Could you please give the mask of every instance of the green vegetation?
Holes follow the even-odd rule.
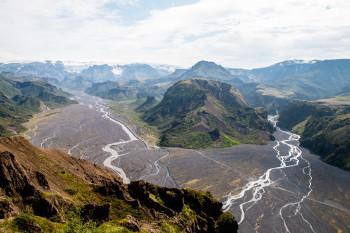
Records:
[[[69,95],[61,90],[43,81],[30,81],[7,76],[7,77],[0,75],[0,136],[7,136],[21,132],[26,129],[21,125],[31,118],[35,113],[39,112],[42,106],[46,106],[52,108],[60,107],[69,104],[73,103],[75,102],[68,99]]]
[[[236,141],[229,136],[227,135],[223,135],[223,147],[231,147],[235,145],[237,145],[240,143]]]
[[[179,81],[167,90],[162,101],[154,107],[146,111],[143,116],[143,120],[156,127],[161,133],[159,144],[162,146],[190,148],[228,147],[243,143],[263,144],[268,137],[270,131],[272,130],[266,119],[267,115],[264,111],[257,111],[246,104],[243,98],[238,91],[228,84],[223,83],[216,81],[200,79],[191,79],[189,80]]]
[[[316,154],[320,155],[322,160],[326,162],[344,169],[350,170],[350,105],[345,104],[343,105],[334,101],[335,97],[331,99],[314,102],[308,102],[294,101],[285,109],[280,114],[280,126],[291,130],[301,135],[301,145],[306,147]]]
[[[169,223],[163,223],[161,227],[161,232],[164,233],[179,233],[183,232],[179,227],[173,224]]]

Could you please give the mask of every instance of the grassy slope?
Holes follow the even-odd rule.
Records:
[[[28,179],[42,197],[55,205],[59,211],[59,217],[50,218],[40,215],[36,215],[28,208],[23,208],[26,204],[11,218],[7,218],[0,222],[0,231],[9,233],[27,230],[27,232],[38,232],[38,227],[46,232],[131,232],[124,223],[129,222],[130,217],[137,222],[140,230],[136,232],[148,232],[152,229],[156,232],[183,232],[185,226],[189,227],[195,223],[213,221],[210,226],[219,229],[225,225],[234,226],[235,222],[228,223],[233,220],[231,215],[227,216],[221,212],[221,204],[213,199],[211,195],[194,191],[162,188],[142,182],[134,182],[128,186],[121,183],[120,179],[111,172],[85,161],[75,159],[59,151],[51,150],[42,150],[34,147],[21,137],[13,137],[9,138],[0,138],[0,152],[9,151],[15,155],[15,160],[25,172],[26,177],[20,177],[20,180]],[[87,204],[100,205],[108,204],[110,208],[108,219],[98,223],[94,221],[83,223],[80,210]],[[20,206],[21,193],[10,196],[6,195],[0,184],[0,203],[4,200],[15,203]],[[36,172],[43,174],[48,183],[49,188],[43,188],[34,177]],[[11,175],[3,178],[12,180],[8,187],[14,187],[16,180]],[[135,206],[134,198],[140,201]],[[19,167],[15,163],[9,167]],[[11,160],[4,163],[11,164]],[[210,232],[203,230],[202,232]],[[0,164],[1,169],[3,164]]]

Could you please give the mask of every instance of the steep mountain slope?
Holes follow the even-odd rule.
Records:
[[[316,102],[305,102],[296,101],[292,102],[284,109],[280,112],[280,126],[292,130],[301,135],[301,145],[309,149],[313,152],[320,155],[322,160],[326,162],[350,171],[350,97],[347,97],[347,102],[342,97]]]
[[[212,146],[222,147],[223,146],[231,146],[240,143],[264,143],[269,136],[268,132],[271,128],[266,119],[267,116],[265,112],[259,112],[247,105],[239,92],[230,85],[218,81],[199,79],[191,79],[178,82],[168,89],[160,103],[156,106],[145,113],[143,119],[150,124],[158,127],[163,132],[159,143],[163,146],[176,146],[188,148],[200,148]]]
[[[42,106],[46,106],[52,108],[63,106],[69,104],[75,103],[75,101],[70,100],[68,94],[57,88],[43,81],[28,81],[15,77],[12,79],[0,75],[0,104],[1,102],[0,111],[0,124],[3,130],[0,131],[0,136],[9,135],[11,131],[15,133],[24,130],[23,126],[21,124],[28,120],[33,114],[39,111]]]
[[[121,179],[108,170],[102,168],[83,160],[78,160],[55,150],[42,150],[32,146],[24,138],[18,137],[0,138],[0,220],[0,232],[127,232],[201,232],[216,233],[237,232],[237,223],[230,214],[221,211],[222,204],[214,200],[210,194],[181,189],[162,188],[140,181],[126,185],[122,183]]]
[[[157,99],[153,96],[148,96],[144,102],[135,109],[136,111],[140,112],[144,112],[150,109],[156,105],[158,104],[158,103]]]
[[[337,60],[330,60],[318,61],[318,60],[307,62],[298,60],[290,61],[285,61],[268,67],[250,70],[248,75],[252,78],[263,84],[268,91],[282,94],[289,98],[310,99],[315,99],[328,97],[336,95],[349,85],[350,79],[350,59],[339,59]]]

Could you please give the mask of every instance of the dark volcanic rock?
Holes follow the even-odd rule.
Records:
[[[49,185],[47,179],[46,181],[45,175],[38,171],[36,171],[35,174],[37,180],[39,185],[45,189],[49,189]]]
[[[10,217],[11,213],[13,210],[11,204],[8,200],[4,199],[1,198],[0,201],[0,219],[4,219],[5,218]]]
[[[34,195],[35,191],[34,187],[29,183],[29,180],[25,173],[23,169],[16,161],[14,155],[7,151],[0,153],[0,188],[4,190],[7,195],[15,197],[15,196],[28,197]]]
[[[14,201],[13,205],[16,205],[20,207],[27,206],[31,207],[34,213],[39,216],[50,218],[57,216],[58,212],[57,208],[52,205],[49,201],[45,199],[42,195],[34,186],[30,181],[27,175],[21,165],[15,160],[15,156],[11,153],[6,151],[1,153],[0,154],[0,188],[6,195],[11,197]]]
[[[83,205],[81,212],[81,217],[85,220],[83,221],[88,221],[90,220],[99,223],[101,223],[108,220],[109,218],[110,206],[109,204],[99,205],[92,204],[88,204],[84,206]]]

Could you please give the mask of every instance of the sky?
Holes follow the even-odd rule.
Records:
[[[0,0],[0,61],[33,60],[55,60],[88,62],[93,61],[124,64],[138,62],[142,63],[165,64],[188,67],[200,60],[210,60],[228,67],[249,68],[266,66],[283,60],[298,59],[310,60],[319,59],[350,58],[350,0],[174,0],[4,0]]]

